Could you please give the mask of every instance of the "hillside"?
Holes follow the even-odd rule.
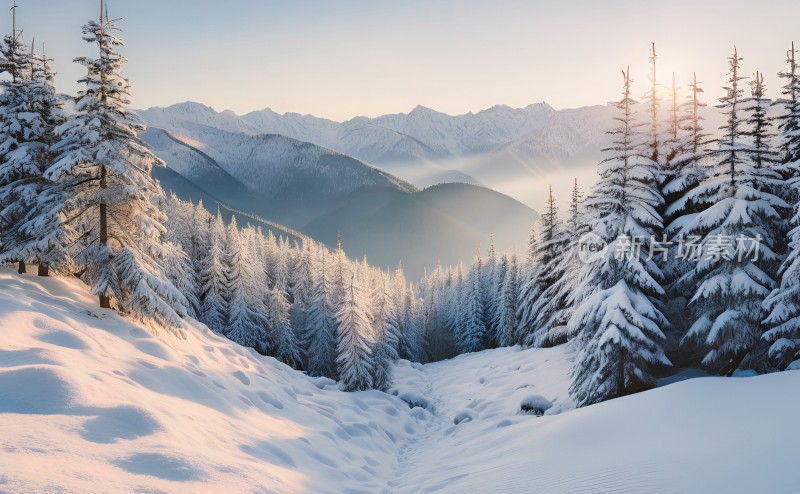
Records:
[[[48,492],[151,492],[404,493],[567,492],[626,493],[661,492],[796,493],[795,446],[800,439],[796,424],[800,370],[750,378],[699,378],[575,411],[566,393],[571,354],[565,347],[521,351],[511,348],[487,351],[425,366],[402,361],[395,367],[395,396],[375,391],[345,394],[337,390],[334,382],[307,376],[236,345],[191,321],[184,326],[185,340],[165,331],[156,335],[114,313],[96,308],[94,297],[76,280],[19,276],[6,267],[0,272],[0,491],[19,493]]]
[[[385,187],[410,192],[417,189],[395,177],[355,159],[309,143],[278,135],[254,135],[227,131],[203,124],[186,122],[176,131],[151,128],[143,134],[143,140],[174,170],[204,190],[235,208],[268,218],[295,228],[328,210],[332,202],[360,188],[367,187]]]
[[[329,244],[336,239],[337,232],[341,232],[344,246],[349,255],[358,258],[366,255],[372,265],[394,267],[399,260],[414,279],[423,273],[423,268],[434,269],[438,261],[445,265],[454,265],[461,261],[470,263],[479,245],[486,249],[491,235],[500,253],[516,248],[518,253],[522,255],[530,226],[538,216],[535,211],[509,197],[487,188],[466,184],[451,183],[433,186],[413,194],[372,189],[358,191],[338,202],[330,212],[319,217],[302,228],[302,232]]]

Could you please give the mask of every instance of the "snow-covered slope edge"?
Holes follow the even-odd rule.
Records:
[[[195,322],[186,328],[185,341],[168,334],[155,338],[147,330],[108,311],[99,310],[85,287],[75,280],[16,275],[10,268],[0,268],[0,492],[111,492],[444,493],[603,492],[628,493],[794,493],[800,479],[795,463],[800,434],[796,420],[800,399],[800,371],[747,378],[699,378],[575,411],[566,394],[572,357],[565,347],[525,350],[510,348],[482,352],[423,366],[402,361],[395,369],[397,398],[380,392],[340,393],[329,380],[315,380],[221,338]],[[544,410],[544,416],[520,412],[521,404]],[[404,400],[428,407],[409,409]]]
[[[220,337],[198,323],[186,327],[185,341],[168,334],[160,338],[111,312],[98,309],[85,287],[75,280],[20,277],[7,268],[0,268],[0,492],[284,492],[380,492],[392,472],[397,450],[419,428],[407,405],[393,396],[378,392],[344,394],[329,380],[315,380]]]

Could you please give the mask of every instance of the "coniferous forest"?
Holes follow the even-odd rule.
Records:
[[[145,128],[130,107],[132,89],[126,77],[119,22],[103,12],[74,33],[87,41],[85,55],[74,60],[86,69],[77,95],[60,94],[50,58],[34,44],[26,43],[16,22],[3,40],[0,117],[0,259],[24,275],[78,278],[89,286],[99,305],[145,324],[165,338],[185,337],[185,318],[194,318],[223,336],[304,372],[337,380],[344,391],[392,388],[392,363],[400,359],[425,363],[497,347],[551,347],[568,344],[575,354],[569,391],[577,406],[588,405],[652,388],[658,379],[689,367],[726,377],[749,369],[761,373],[800,368],[800,193],[800,71],[794,46],[774,55],[775,67],[749,67],[745,47],[731,48],[726,85],[721,88],[702,88],[703,73],[672,75],[672,88],[656,84],[659,66],[655,44],[650,47],[647,82],[636,83],[628,66],[619,74],[620,90],[611,137],[594,184],[574,184],[569,199],[549,194],[520,251],[497,252],[491,238],[470,265],[432,266],[419,281],[407,280],[402,266],[380,267],[346,257],[347,237],[332,249],[307,238],[291,239],[248,223],[248,216],[234,214],[231,220],[164,192],[150,171],[166,165],[138,136]],[[702,114],[708,104],[725,116],[721,128],[706,128]],[[782,87],[767,88],[761,71],[778,69]],[[602,248],[587,259],[588,242]]]

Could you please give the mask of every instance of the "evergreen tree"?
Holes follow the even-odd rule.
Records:
[[[519,289],[519,271],[517,257],[516,253],[513,253],[510,258],[500,293],[500,301],[498,313],[497,328],[497,337],[499,346],[510,346],[514,344],[515,337],[517,330],[518,321],[516,315],[516,310],[518,305]]]
[[[228,304],[225,298],[227,290],[226,286],[225,265],[225,227],[219,210],[215,219],[209,221],[207,228],[207,235],[202,250],[203,254],[198,261],[201,301],[201,316],[200,320],[213,330],[222,334],[227,334],[225,329],[228,309]]]
[[[373,388],[374,364],[372,350],[374,339],[372,328],[372,316],[366,303],[363,289],[352,274],[344,291],[340,306],[336,315],[337,323],[337,353],[336,364],[343,391],[361,391]]]
[[[696,347],[705,352],[702,364],[713,372],[730,375],[756,347],[762,334],[761,325],[764,316],[761,303],[775,285],[769,270],[779,258],[774,251],[774,239],[768,237],[779,217],[778,209],[787,205],[769,191],[769,184],[776,180],[774,170],[759,166],[752,158],[753,148],[745,137],[742,80],[739,53],[735,50],[729,60],[731,68],[725,95],[718,106],[726,116],[726,124],[721,128],[724,132],[716,148],[708,152],[710,167],[708,177],[686,195],[700,210],[681,219],[678,233],[686,239],[693,235],[702,238],[700,258],[685,278],[694,295],[691,301],[693,323],[682,340],[683,346]]]
[[[763,339],[771,344],[768,353],[770,359],[778,369],[800,369],[800,205],[795,207],[795,211],[792,221],[793,228],[790,233],[789,254],[784,262],[781,271],[782,276],[779,285],[764,301],[764,308],[768,311],[768,315],[764,322],[769,329],[763,335]]]
[[[797,51],[792,43],[791,48],[787,53],[788,70],[779,72],[779,77],[785,81],[781,91],[781,96],[773,103],[783,110],[777,118],[779,123],[778,127],[781,137],[781,151],[782,174],[786,180],[793,180],[797,178],[800,167],[800,68],[796,59]],[[797,202],[797,195],[789,195],[783,199],[793,204]]]
[[[50,266],[63,270],[71,266],[71,258],[64,248],[77,237],[75,231],[62,225],[63,219],[56,207],[64,193],[62,187],[42,177],[52,158],[50,151],[55,135],[54,129],[63,122],[65,115],[62,109],[63,98],[56,94],[53,84],[53,75],[46,57],[26,53],[15,23],[11,35],[6,36],[0,49],[7,61],[3,67],[11,74],[11,79],[0,82],[3,91],[0,95],[0,262],[18,261],[20,274],[26,271],[26,263],[38,263],[40,275],[48,275]]]
[[[539,285],[536,291],[541,294],[533,302],[532,308],[527,312],[528,317],[533,318],[524,322],[530,331],[523,342],[526,346],[552,346],[566,342],[566,333],[560,316],[567,304],[564,293],[559,282],[567,274],[563,271],[568,265],[564,262],[568,247],[569,240],[558,215],[558,210],[556,206],[551,187],[547,206],[545,212],[540,219],[540,240],[537,246],[536,257],[539,268],[539,275],[536,280]]]
[[[373,385],[374,389],[385,391],[389,389],[392,381],[391,364],[400,357],[397,350],[399,342],[399,320],[396,309],[393,304],[388,281],[384,281],[378,297],[374,321],[376,334],[376,338],[373,346],[374,364]]]
[[[231,221],[226,230],[224,273],[224,292],[228,310],[226,324],[224,331],[226,336],[241,345],[253,348],[263,352],[269,351],[270,346],[265,344],[267,340],[264,330],[267,323],[266,318],[266,311],[257,291],[255,276],[255,263],[248,244],[243,240],[237,224],[236,217],[232,216]]]
[[[45,174],[45,178],[59,183],[70,192],[60,206],[60,213],[77,223],[75,230],[81,233],[80,250],[75,257],[76,263],[86,268],[84,277],[99,298],[101,307],[110,308],[112,299],[122,311],[144,320],[153,320],[163,325],[180,326],[180,316],[187,313],[187,301],[166,278],[156,260],[161,257],[164,250],[160,237],[164,230],[164,215],[153,205],[153,199],[163,194],[159,186],[150,175],[151,166],[165,166],[136,136],[140,128],[129,109],[130,85],[121,72],[126,59],[115,51],[124,43],[115,33],[115,21],[106,19],[98,23],[91,21],[83,27],[84,38],[99,47],[99,59],[81,57],[75,61],[87,68],[87,76],[79,81],[84,87],[75,99],[75,113],[56,130],[61,139],[53,148],[58,155]]]
[[[271,331],[272,353],[275,358],[292,367],[299,369],[301,364],[300,351],[292,328],[290,324],[289,313],[290,306],[285,292],[276,287],[269,292],[267,303],[267,309],[269,324]]]
[[[645,389],[655,384],[654,373],[659,366],[671,365],[661,347],[664,337],[660,328],[668,323],[655,306],[653,299],[664,294],[658,280],[661,274],[655,263],[647,259],[646,253],[636,249],[634,243],[637,239],[650,238],[661,220],[655,209],[660,206],[661,198],[654,179],[658,171],[651,159],[643,159],[639,150],[638,132],[633,115],[634,100],[630,96],[631,81],[628,71],[623,71],[623,98],[617,105],[619,126],[610,132],[615,138],[611,147],[605,150],[611,154],[600,165],[600,179],[586,203],[594,234],[607,243],[609,248],[601,257],[586,265],[590,282],[582,286],[581,302],[570,321],[571,330],[577,334],[580,350],[574,365],[570,394],[579,407]]]
[[[477,352],[484,349],[486,328],[484,324],[482,287],[483,283],[482,268],[482,260],[479,249],[467,280],[467,289],[463,291],[464,298],[461,303],[463,310],[463,325],[460,332],[454,335],[457,349],[461,353]]]
[[[325,376],[333,379],[337,379],[336,366],[336,348],[337,344],[336,327],[336,310],[333,304],[332,293],[333,289],[330,279],[330,271],[326,266],[326,253],[320,251],[313,265],[313,283],[307,307],[306,322],[306,333],[304,345],[306,349],[307,368],[310,375],[315,376]]]

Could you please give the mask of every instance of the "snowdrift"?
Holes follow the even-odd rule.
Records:
[[[548,492],[704,492],[797,492],[796,450],[800,437],[796,414],[800,406],[800,371],[748,378],[702,378],[681,382],[641,394],[575,410],[566,393],[572,356],[565,347],[537,350],[502,349],[461,356],[453,360],[423,366],[402,361],[395,368],[396,386],[391,395],[378,392],[342,393],[331,380],[311,378],[220,337],[198,323],[186,324],[184,341],[166,332],[156,337],[145,328],[95,306],[95,300],[79,281],[18,276],[11,269],[0,268],[0,492],[266,492],[291,493]]]

